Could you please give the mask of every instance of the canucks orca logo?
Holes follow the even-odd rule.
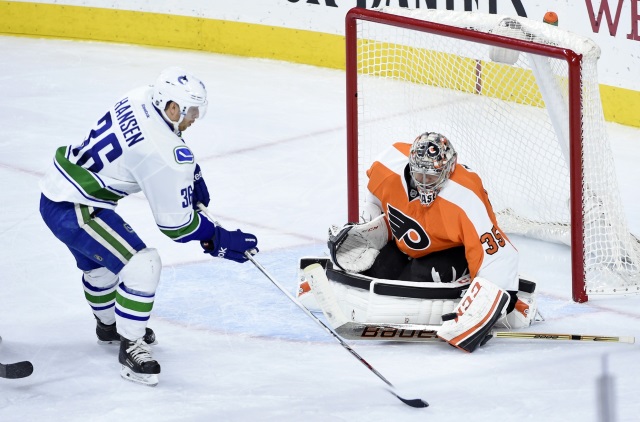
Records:
[[[181,164],[190,163],[194,163],[194,156],[188,147],[184,146],[179,146],[174,149],[174,155],[177,163]]]
[[[178,82],[183,85],[187,83],[188,81],[186,74],[178,77]]]
[[[394,238],[404,241],[409,248],[416,250],[426,250],[430,245],[430,239],[425,231],[418,222],[402,213],[401,211],[387,204],[389,224]]]

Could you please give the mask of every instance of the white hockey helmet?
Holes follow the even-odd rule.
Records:
[[[421,205],[430,206],[436,198],[438,194],[455,169],[457,161],[457,154],[451,143],[446,137],[441,134],[432,132],[425,132],[416,138],[411,147],[409,155],[409,164],[411,177],[419,194]]]
[[[179,67],[171,67],[162,71],[155,83],[152,96],[153,103],[161,112],[166,119],[170,121],[165,113],[165,107],[169,101],[176,103],[180,109],[180,118],[178,122],[174,122],[174,126],[175,130],[187,114],[191,117],[202,119],[206,113],[208,103],[206,87],[202,81],[189,72]]]

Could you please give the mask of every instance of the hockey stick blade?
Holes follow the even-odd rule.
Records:
[[[414,399],[406,399],[397,394],[396,392],[390,389],[388,391],[404,403],[409,406],[415,408],[425,408],[429,406],[427,402],[423,400],[418,398]]]
[[[351,340],[366,340],[416,342],[430,342],[441,341],[437,336],[436,332],[439,326],[410,324],[388,324],[362,323],[347,321],[334,330],[343,338]]]
[[[15,379],[24,378],[30,376],[33,372],[33,366],[31,362],[27,361],[23,361],[14,363],[6,364],[0,364],[0,378]]]

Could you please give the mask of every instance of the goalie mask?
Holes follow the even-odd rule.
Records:
[[[438,133],[426,132],[417,137],[412,145],[409,155],[409,163],[411,178],[419,194],[421,205],[430,206],[436,198],[438,194],[453,172],[457,161],[457,154],[449,140],[444,136]]]
[[[179,126],[186,116],[192,119],[202,119],[206,113],[208,103],[206,88],[202,81],[185,70],[177,67],[172,67],[162,71],[154,86],[152,97],[153,104],[160,110],[165,120],[172,123],[174,128],[174,132],[179,133]],[[176,103],[180,110],[180,117],[177,123],[170,120],[166,114],[165,110],[166,106],[169,101]]]

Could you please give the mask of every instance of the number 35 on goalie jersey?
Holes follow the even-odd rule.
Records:
[[[418,258],[431,253],[458,246],[464,246],[471,277],[481,276],[505,289],[517,291],[518,269],[518,253],[507,237],[499,228],[486,191],[479,176],[459,163],[431,207],[426,207],[421,204],[415,189],[411,188],[408,167],[408,155],[411,144],[403,143],[396,143],[375,161],[367,172],[369,178],[368,190],[379,202],[386,215],[391,234],[400,250],[412,257]]]

